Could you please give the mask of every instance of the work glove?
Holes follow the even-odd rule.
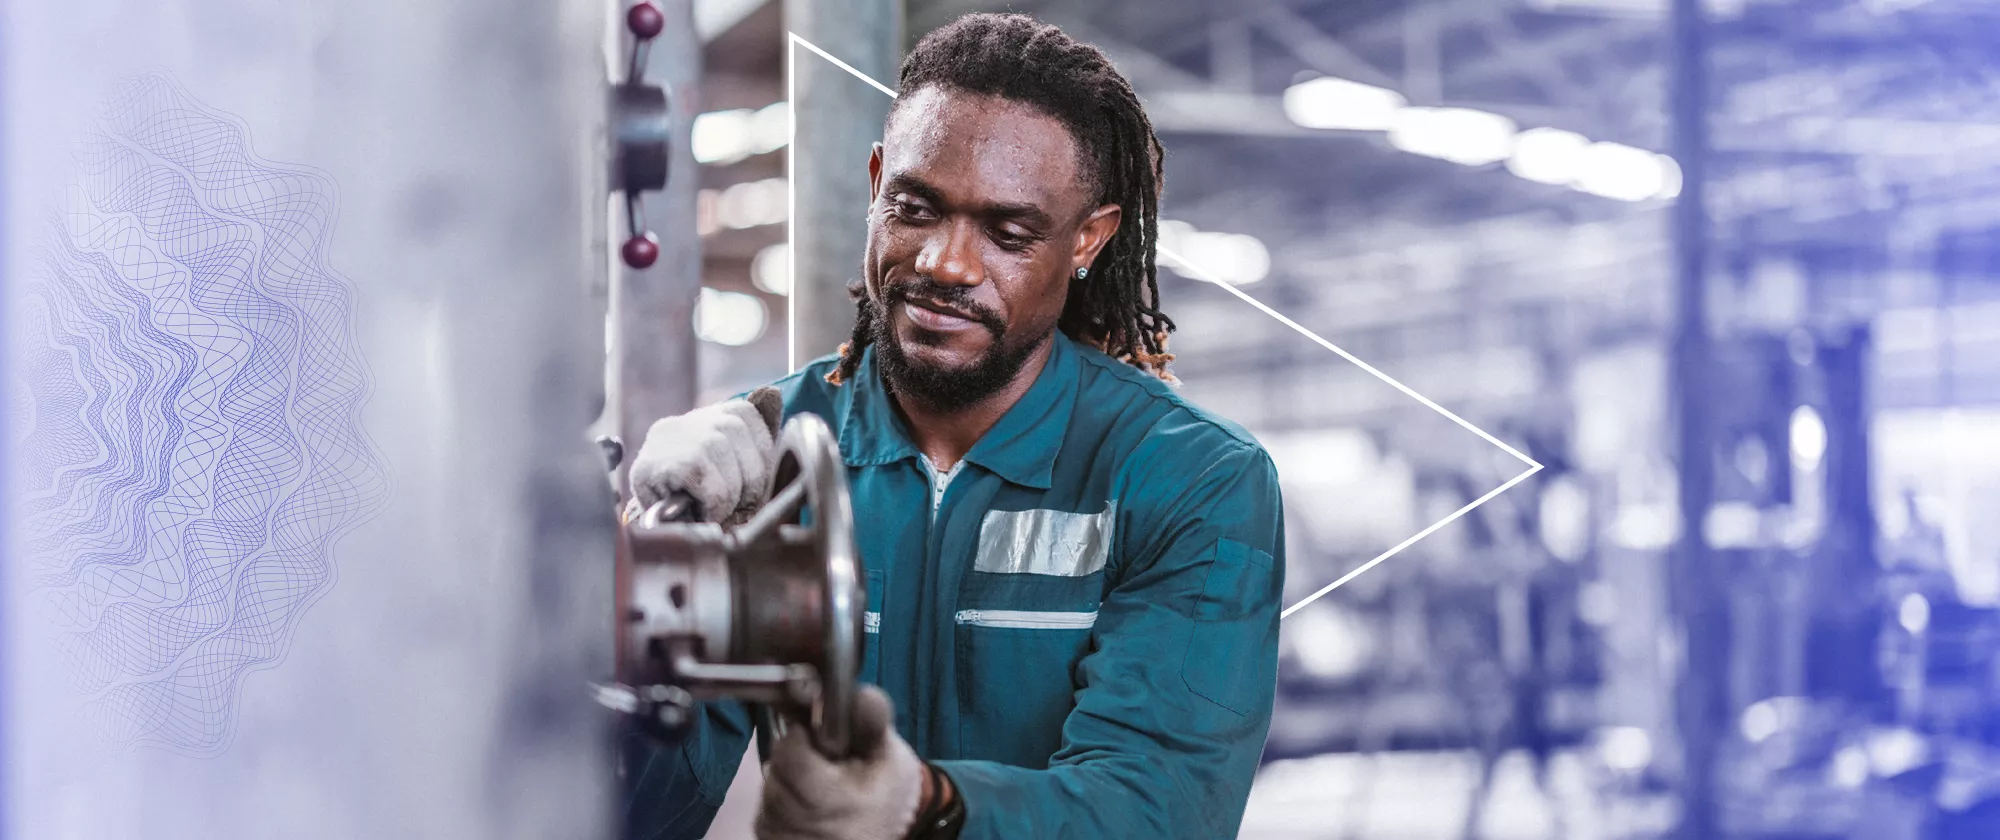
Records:
[[[626,513],[627,519],[675,493],[686,493],[695,500],[702,521],[730,524],[745,519],[765,501],[776,460],[776,434],[783,400],[776,388],[765,386],[747,395],[659,420],[652,425],[628,472],[632,499]]]
[[[857,696],[853,716],[854,750],[849,758],[830,761],[815,749],[804,727],[790,727],[771,749],[755,831],[758,840],[902,840],[912,831],[923,792],[925,766],[894,730],[892,705],[885,693],[875,686],[863,686]]]

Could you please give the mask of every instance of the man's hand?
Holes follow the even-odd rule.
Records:
[[[782,401],[776,389],[767,386],[752,392],[747,398],[734,399],[654,422],[628,472],[635,514],[678,491],[694,497],[703,521],[726,522],[756,509],[765,499],[776,457],[775,434]]]
[[[863,686],[857,697],[854,718],[855,755],[835,762],[816,752],[803,728],[793,728],[772,747],[756,829],[758,840],[900,840],[911,833],[928,776],[924,765],[894,730],[892,706],[886,694],[875,686]]]

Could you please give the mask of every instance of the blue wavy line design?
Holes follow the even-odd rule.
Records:
[[[353,333],[354,288],[328,265],[328,244],[337,206],[333,181],[316,170],[260,160],[241,121],[198,103],[167,75],[155,71],[122,84],[77,159],[81,175],[51,218],[39,268],[20,295],[21,352],[13,404],[30,600],[68,666],[89,729],[111,749],[146,746],[192,755],[216,754],[230,743],[238,687],[246,672],[281,661],[302,614],[335,581],[331,555],[337,539],[378,511],[388,490],[385,467],[358,420],[371,383]]]

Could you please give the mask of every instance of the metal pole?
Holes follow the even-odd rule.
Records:
[[[1680,539],[1668,573],[1670,605],[1684,641],[1675,699],[1676,725],[1681,745],[1682,838],[1720,837],[1715,780],[1717,749],[1728,722],[1727,668],[1729,636],[1725,583],[1717,579],[1702,527],[1713,496],[1714,445],[1709,421],[1712,355],[1707,319],[1708,218],[1704,191],[1709,149],[1705,24],[1701,0],[1673,0],[1670,44],[1672,152],[1683,172],[1683,187],[1672,216],[1676,258],[1675,327],[1672,351],[1672,375],[1678,423]]]
[[[793,267],[789,361],[790,370],[836,350],[851,335],[855,309],[845,289],[849,280],[859,276],[866,235],[866,209],[870,200],[866,162],[872,144],[879,140],[892,98],[789,39],[787,49],[795,131],[789,155],[794,200],[791,236]],[[837,4],[804,0],[787,0],[784,8],[787,30],[893,89],[902,53],[903,3],[899,0],[854,0]]]
[[[613,277],[611,373],[612,412],[628,456],[636,452],[649,425],[658,418],[689,411],[697,397],[697,347],[692,318],[701,285],[702,255],[696,224],[696,201],[699,173],[688,143],[697,106],[693,96],[700,70],[700,44],[694,28],[691,0],[657,0],[667,23],[648,51],[646,78],[669,89],[672,122],[670,171],[665,188],[643,196],[644,220],[659,240],[660,255],[653,267],[636,271],[611,257]],[[623,206],[609,210],[617,221],[610,225],[613,247],[624,240]],[[618,20],[622,22],[625,3],[620,2]]]
[[[1806,661],[1815,665],[1806,692],[1818,697],[1828,694],[1861,707],[1881,707],[1890,701],[1883,682],[1875,669],[1828,667],[1822,664],[1867,661],[1874,655],[1878,617],[1881,569],[1876,553],[1876,525],[1871,503],[1866,360],[1870,357],[1871,331],[1865,324],[1847,328],[1845,334],[1818,348],[1816,372],[1828,441],[1817,480],[1823,480],[1822,538],[1811,554],[1814,571],[1806,589],[1814,623]]]

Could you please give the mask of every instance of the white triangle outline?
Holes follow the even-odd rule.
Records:
[[[1336,345],[1171,250],[1161,247],[1156,253],[1205,281],[1219,286],[1260,311],[1495,446],[1528,466],[1524,471],[1284,609],[1281,619],[1326,595],[1542,470],[1544,466],[1511,446]],[[791,43],[805,48],[892,98],[897,95],[895,90],[870,77],[793,32],[787,32]],[[788,120],[787,183],[788,199],[787,242],[792,241],[792,220],[796,218],[796,198],[794,190],[792,140],[796,140],[796,120]],[[788,296],[787,341],[788,366],[796,369],[793,306],[793,298]],[[786,67],[786,103],[795,103],[794,52],[788,48]],[[796,253],[788,247],[789,269],[795,269]]]

